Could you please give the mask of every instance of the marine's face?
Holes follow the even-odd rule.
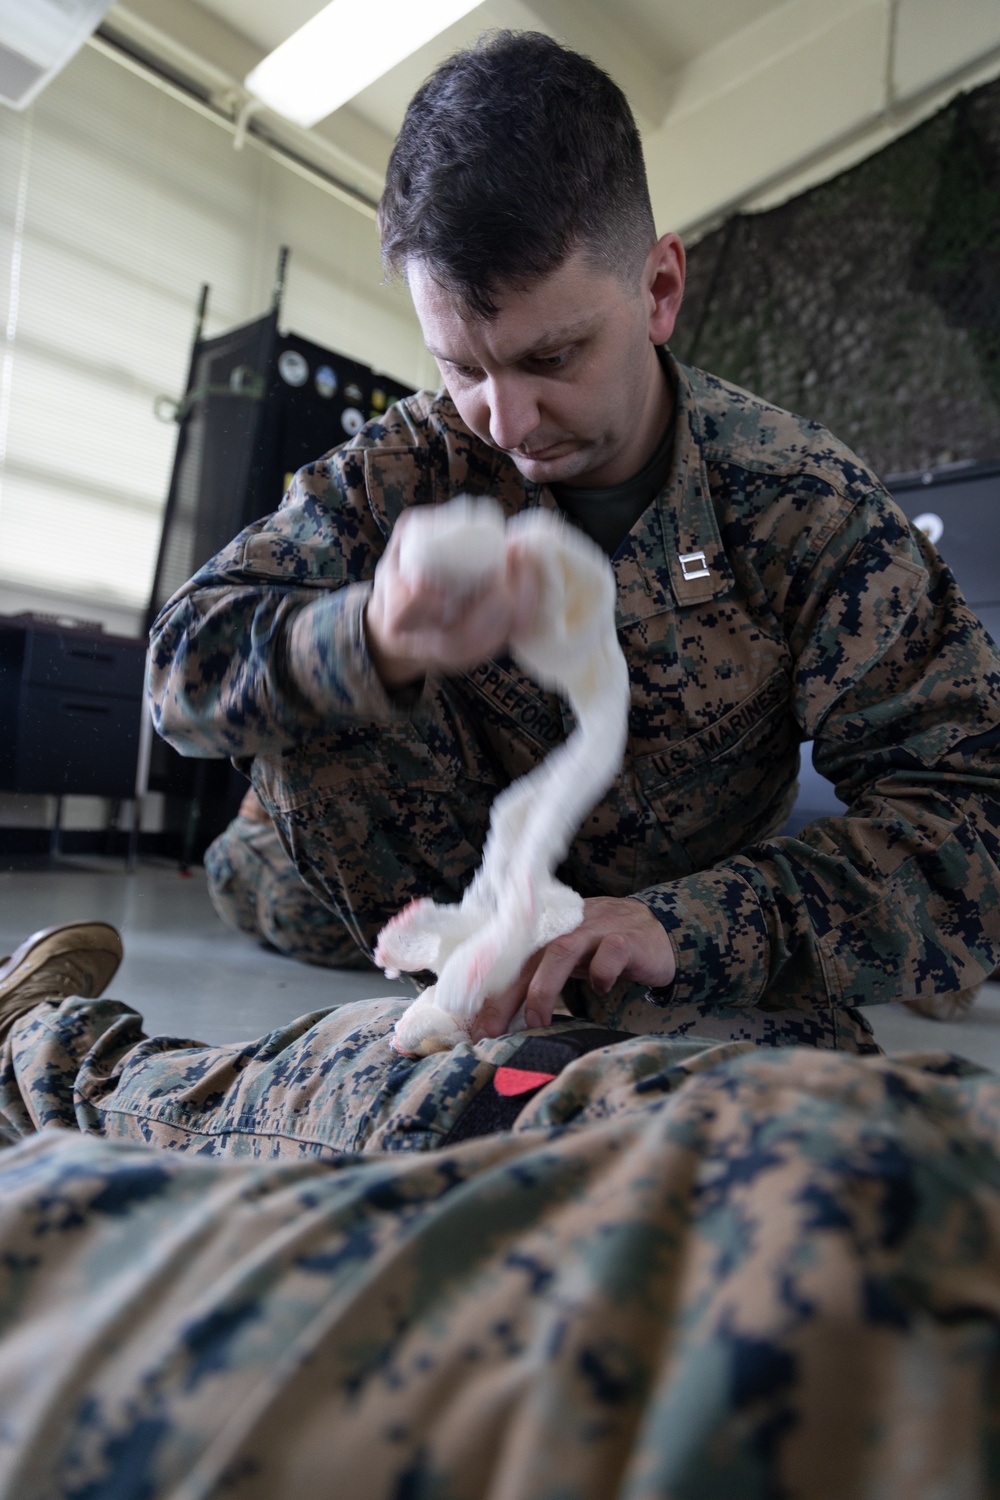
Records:
[[[642,277],[633,286],[594,266],[579,249],[551,274],[528,288],[507,290],[498,299],[500,312],[489,321],[472,315],[458,296],[441,287],[425,264],[416,260],[407,267],[408,282],[427,346],[437,361],[445,384],[465,424],[488,444],[508,454],[529,482],[603,486],[622,482],[639,470],[655,448],[669,413],[670,392],[653,346],[669,338],[683,286],[683,252],[675,236],[664,236],[655,251],[666,247],[667,270],[652,250]]]

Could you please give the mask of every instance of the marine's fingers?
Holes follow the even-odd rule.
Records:
[[[415,584],[401,581],[394,598],[393,625],[396,632],[415,634],[419,631],[438,629],[445,622],[447,603],[444,591],[421,580]]]
[[[598,945],[590,964],[589,974],[590,984],[597,994],[605,996],[630,965],[632,954],[631,945],[623,933],[613,932],[604,937]]]
[[[542,583],[538,567],[532,558],[514,544],[508,549],[507,564],[507,586],[511,600],[511,635],[529,633],[535,628],[541,599]]]
[[[566,982],[586,960],[596,940],[583,926],[552,941],[540,952],[538,964],[533,977],[528,985],[525,1000],[525,1019],[529,1027],[549,1025],[555,1008]]]
[[[528,959],[515,979],[495,995],[488,996],[481,1007],[472,1032],[473,1040],[495,1037],[506,1034],[523,1001],[530,980],[537,965],[539,955],[535,954]]]

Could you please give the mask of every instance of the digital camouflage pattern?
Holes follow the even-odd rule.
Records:
[[[618,629],[633,683],[629,742],[620,779],[584,822],[559,875],[584,895],[639,896],[661,920],[675,946],[679,973],[670,991],[627,994],[627,1022],[590,996],[588,1015],[643,1031],[686,1031],[749,1035],[760,1040],[863,1049],[871,1044],[854,1006],[955,993],[981,983],[1000,959],[1000,657],[930,545],[913,531],[870,472],[828,432],[701,372],[668,362],[677,393],[676,445],[670,482],[617,551]],[[478,865],[495,792],[541,760],[571,728],[567,709],[504,659],[389,700],[364,649],[363,613],[375,564],[404,505],[441,503],[460,491],[494,495],[508,512],[554,500],[465,429],[445,395],[409,398],[331,455],[299,472],[278,513],[248,528],[167,604],[152,632],[152,695],[157,729],[187,754],[228,752],[252,772],[255,785],[300,873],[370,953],[378,930],[411,896],[457,901]],[[850,810],[788,838],[777,837],[792,803],[802,740]]]
[[[239,814],[205,851],[204,860],[210,898],[219,916],[229,927],[260,939],[288,957],[318,966],[371,969],[370,961],[351,937],[340,918],[305,885],[285,851],[272,823]]]
[[[403,1000],[344,1006],[234,1049],[142,1037],[138,1016],[116,1001],[45,1003],[14,1023],[0,1058],[0,1108],[10,1146],[0,1152],[0,1495],[11,1500],[486,1500],[835,1500],[854,1495],[899,1500],[974,1500],[1000,1488],[1000,1079],[941,1054],[902,1059],[643,1036],[584,1055],[532,1096],[512,1130],[449,1146],[443,1136],[468,1102],[493,1087],[520,1037],[507,1037],[420,1060],[400,1059],[386,1040]]]

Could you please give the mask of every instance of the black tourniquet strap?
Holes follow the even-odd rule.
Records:
[[[510,1129],[525,1106],[546,1084],[576,1058],[596,1049],[631,1039],[632,1033],[587,1026],[578,1030],[557,1031],[550,1035],[529,1037],[511,1056],[503,1067],[497,1068],[493,1079],[478,1092],[443,1138],[441,1145],[449,1145],[473,1138]],[[528,1079],[524,1088],[511,1093],[500,1092],[505,1082],[517,1089],[517,1073],[546,1075],[534,1085]]]

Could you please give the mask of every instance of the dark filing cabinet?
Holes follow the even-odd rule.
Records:
[[[943,470],[887,478],[886,486],[908,519],[932,540],[952,571],[967,601],[996,643],[1000,641],[1000,464],[959,464]],[[803,744],[799,796],[784,832],[793,836],[814,819],[843,812],[846,806],[837,798],[833,788],[812,766],[812,743]]]
[[[146,650],[145,642],[81,628],[71,628],[26,616],[0,617],[0,789],[23,794],[82,794],[129,800],[135,793]]]

